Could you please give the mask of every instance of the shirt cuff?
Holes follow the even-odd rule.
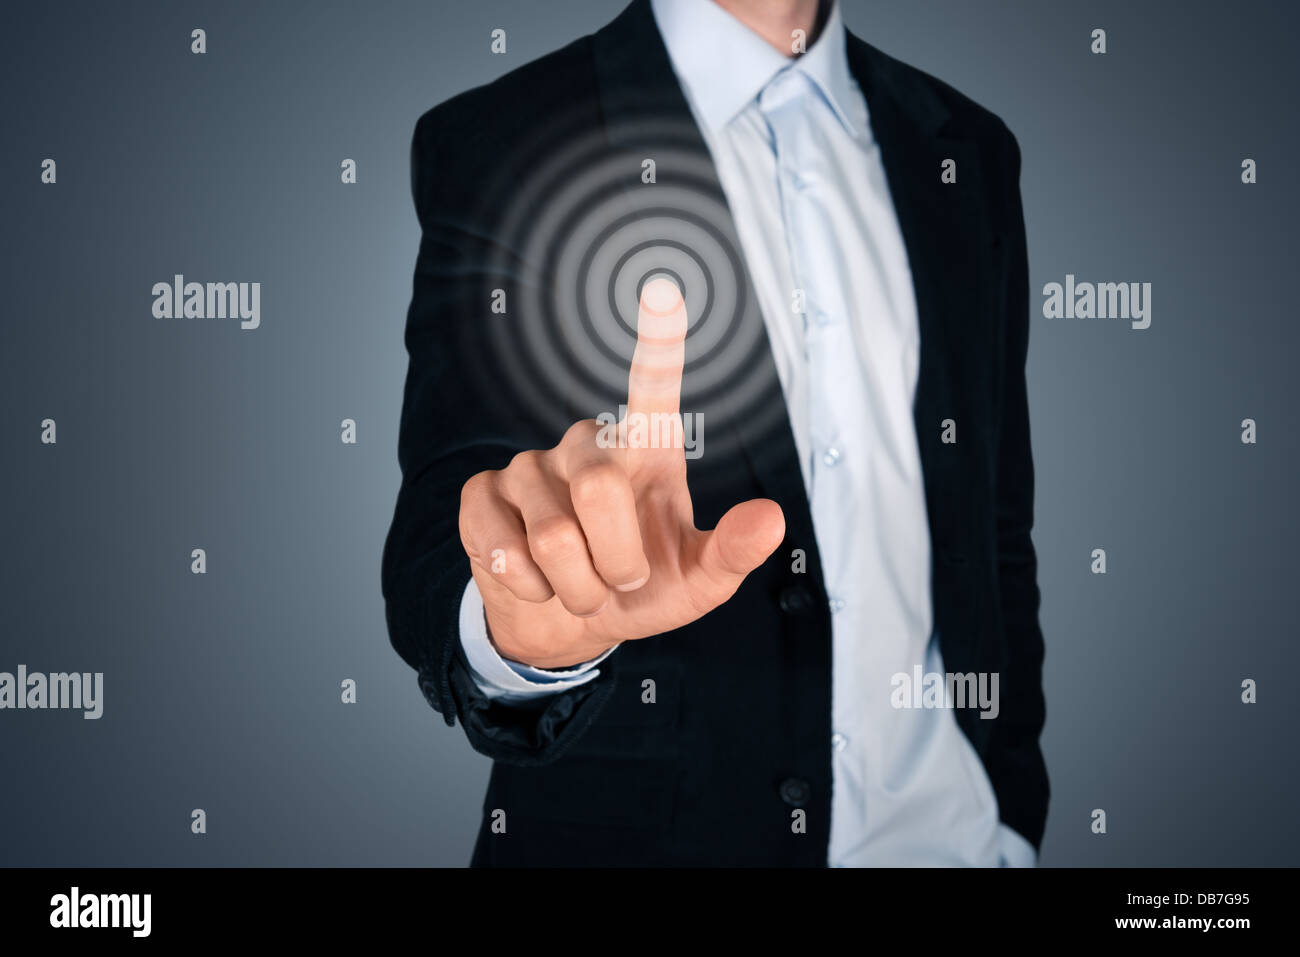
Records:
[[[1012,867],[1031,868],[1037,866],[1037,851],[1031,843],[1012,828],[1000,823],[999,828],[999,851],[1002,867]]]
[[[489,639],[483,603],[475,581],[471,578],[466,587],[460,607],[459,621],[460,639],[475,682],[486,697],[507,703],[530,700],[550,695],[576,687],[594,679],[600,673],[596,666],[614,651],[610,648],[596,658],[562,670],[542,669],[503,658]]]

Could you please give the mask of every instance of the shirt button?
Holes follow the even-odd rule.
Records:
[[[836,447],[830,447],[825,452],[822,458],[824,464],[829,467],[834,467],[839,463],[842,457],[842,452]]]
[[[833,733],[831,740],[832,747],[835,752],[843,752],[847,746],[848,742],[847,738],[843,735],[839,733]]]
[[[845,601],[837,598],[831,598],[829,602],[829,608],[832,613],[836,613],[842,610],[845,606]]]
[[[820,326],[826,326],[831,324],[832,318],[828,313],[822,310],[818,310],[815,314],[815,321]]]
[[[782,800],[787,804],[794,807],[802,807],[807,804],[811,796],[811,788],[807,781],[796,778],[787,778],[779,785],[779,793]]]

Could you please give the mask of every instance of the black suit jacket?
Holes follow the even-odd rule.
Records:
[[[544,203],[525,184],[565,144],[596,141],[615,158],[625,150],[633,183],[664,119],[694,132],[672,144],[707,156],[645,0],[636,1],[596,33],[434,108],[419,118],[412,143],[412,191],[422,233],[405,336],[410,358],[398,447],[403,479],[383,559],[383,584],[391,643],[412,667],[429,702],[451,726],[459,718],[473,748],[495,759],[473,864],[826,865],[831,801],[831,622],[808,504],[775,369],[747,279],[742,320],[757,345],[742,365],[765,383],[760,404],[739,414],[716,388],[687,399],[692,384],[690,342],[682,408],[708,408],[711,471],[693,461],[689,471],[698,527],[707,528],[733,503],[755,496],[773,497],[785,511],[788,539],[727,604],[677,632],[623,645],[601,665],[598,679],[528,707],[492,704],[476,689],[459,646],[458,611],[471,572],[458,535],[459,492],[471,474],[505,466],[517,451],[556,445],[566,423],[596,411],[564,404],[565,384],[554,382],[555,409],[511,398],[510,385],[529,375],[528,356],[504,355],[500,329],[543,329],[556,319],[543,308],[494,316],[488,305],[496,288],[512,303],[532,303],[549,267],[527,259],[513,226],[521,204]],[[1024,371],[1028,329],[1028,281],[1017,142],[1001,120],[944,84],[849,35],[850,67],[867,100],[909,256],[919,313],[922,355],[914,409],[932,543],[934,619],[948,671],[1000,673],[1000,715],[984,721],[973,708],[955,712],[993,782],[1002,820],[1038,846],[1048,804],[1048,781],[1038,739],[1045,718],[1035,552],[1031,542],[1033,475]],[[708,162],[690,172],[690,188],[720,196]],[[957,161],[957,183],[939,179],[944,159]],[[956,422],[957,443],[940,441],[945,419]],[[806,811],[806,832],[791,828],[793,807]],[[808,557],[804,574],[791,569],[796,547]],[[738,250],[729,216],[718,233]],[[655,681],[655,704],[642,703],[646,679]],[[671,162],[659,164],[660,183],[680,169]]]

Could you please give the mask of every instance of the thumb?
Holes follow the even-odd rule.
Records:
[[[753,499],[734,506],[724,514],[713,531],[706,533],[699,560],[701,568],[718,594],[716,601],[720,603],[731,596],[746,576],[764,562],[780,544],[785,534],[784,514],[776,502],[766,499]]]

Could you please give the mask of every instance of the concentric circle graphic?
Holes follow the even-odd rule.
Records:
[[[506,313],[489,317],[494,363],[503,380],[495,392],[546,421],[547,430],[557,438],[572,420],[614,412],[626,398],[629,365],[634,351],[640,288],[653,276],[668,276],[683,290],[688,320],[682,399],[683,416],[697,410],[727,408],[731,414],[753,418],[771,397],[765,334],[724,195],[694,127],[663,126],[649,135],[644,126],[634,131],[641,146],[613,148],[605,132],[571,139],[530,169],[526,177],[504,185],[498,195],[509,195],[509,208],[501,210],[486,276],[509,290]]]

